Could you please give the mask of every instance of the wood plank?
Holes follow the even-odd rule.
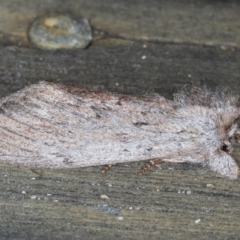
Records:
[[[240,47],[240,32],[236,29],[240,28],[239,16],[240,8],[240,4],[238,0],[224,1],[213,1],[213,2],[197,0],[170,1],[164,0],[160,1],[156,0],[145,1],[141,0],[115,0],[114,2],[110,0],[97,1],[93,0],[83,1],[70,0],[66,2],[62,1],[53,1],[43,0],[39,1],[17,0],[10,0],[1,2],[0,13],[0,43],[3,45],[11,45],[28,46],[28,30],[35,18],[51,12],[57,12],[68,13],[78,18],[84,17],[89,19],[94,29],[101,31],[109,36],[117,36],[129,39],[173,43],[196,44],[211,46],[215,46],[222,45],[228,47]],[[96,34],[95,38],[99,38],[99,34]]]
[[[221,239],[228,238],[237,239],[240,233],[239,226],[239,181],[232,181],[217,175],[196,165],[184,164],[163,164],[161,170],[154,171],[142,177],[135,174],[139,164],[132,164],[128,166],[121,165],[115,168],[105,176],[101,175],[99,167],[81,169],[77,170],[42,170],[43,177],[39,177],[28,169],[1,164],[0,172],[1,180],[1,190],[0,221],[1,225],[0,234],[2,239],[6,238],[11,239],[15,238],[26,239],[34,238],[55,239],[77,238],[86,239],[90,237],[94,239],[116,238],[123,239],[168,239],[169,235],[174,239],[184,239],[188,238],[210,239],[214,238]],[[103,194],[110,199],[100,199]]]
[[[0,238],[5,239],[40,239],[90,239],[169,239],[169,235],[173,239],[238,239],[240,234],[239,194],[239,180],[230,180],[208,170],[199,165],[185,164],[164,164],[143,176],[135,174],[144,163],[120,164],[109,171],[106,175],[102,175],[99,167],[65,170],[34,169],[43,176],[38,175],[27,168],[0,163],[0,226]],[[50,79],[68,84],[74,84],[95,87],[113,91],[134,94],[145,93],[150,90],[155,90],[166,96],[170,97],[174,90],[187,84],[201,86],[205,84],[209,87],[224,86],[231,86],[234,92],[239,92],[240,68],[239,70],[240,51],[227,51],[217,48],[149,43],[146,47],[141,43],[112,39],[97,42],[85,51],[61,51],[51,52],[34,49],[11,47],[0,49],[0,81],[1,96],[6,95],[21,88],[25,85],[45,79]],[[238,148],[235,153],[235,159],[239,159],[240,152]],[[100,197],[105,194],[109,199]]]
[[[6,95],[23,87],[28,84],[43,80],[49,80],[71,84],[93,87],[124,93],[145,93],[153,90],[162,94],[167,97],[171,97],[173,92],[184,85],[202,86],[215,87],[219,86],[228,87],[233,87],[234,92],[239,92],[240,82],[240,70],[239,66],[240,58],[240,52],[236,50],[233,51],[229,50],[225,51],[220,48],[216,48],[165,44],[151,44],[143,45],[142,43],[112,39],[106,39],[98,42],[86,50],[62,51],[51,52],[34,49],[12,47],[0,49],[0,96]]]
[[[0,98],[29,84],[43,80],[48,80],[97,88],[129,94],[144,94],[149,91],[156,91],[167,97],[171,97],[173,92],[186,84],[214,88],[218,86],[229,87],[238,94],[240,87],[240,53],[238,49],[240,44],[239,21],[240,4],[238,0],[209,2],[197,0],[169,1],[165,0],[135,1],[130,0],[76,1],[45,1],[9,0],[1,3],[0,12],[0,46],[13,46],[0,49]],[[35,169],[39,175],[27,168],[0,163],[0,226],[0,239],[7,239],[168,239],[196,239],[239,239],[240,232],[239,221],[239,180],[230,180],[208,170],[199,165],[185,164],[164,164],[143,176],[135,174],[144,163],[120,164],[103,176],[100,172],[100,167],[66,170]],[[87,50],[61,51],[43,51],[36,49],[15,47],[29,45],[27,32],[34,19],[47,13],[60,11],[68,13],[78,18],[85,17],[89,19],[93,27],[95,36],[93,44]],[[113,37],[144,41],[144,43],[108,38]],[[234,154],[235,159],[239,159],[240,153],[239,147]],[[105,194],[109,199],[100,197]],[[108,39],[99,41],[103,37]],[[216,47],[202,47],[199,45]]]

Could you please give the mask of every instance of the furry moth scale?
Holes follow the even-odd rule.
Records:
[[[56,168],[74,168],[145,160],[158,158],[166,162],[186,162],[201,163],[208,166],[214,171],[231,178],[237,178],[239,173],[238,166],[231,156],[232,146],[238,142],[239,134],[237,123],[240,116],[240,110],[237,105],[238,98],[224,91],[218,91],[212,92],[205,89],[194,88],[189,92],[180,92],[174,95],[174,100],[170,101],[157,94],[141,97],[121,95],[97,91],[91,91],[83,88],[60,85],[43,81],[25,88],[0,100],[0,161],[19,164],[31,167]]]

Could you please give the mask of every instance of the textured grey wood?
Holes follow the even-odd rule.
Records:
[[[0,170],[1,182],[1,194],[0,198],[1,224],[0,235],[2,239],[74,239],[78,238],[88,239],[169,239],[169,235],[174,239],[238,239],[240,233],[239,226],[239,181],[234,181],[218,176],[207,170],[195,165],[184,164],[172,165],[162,164],[162,170],[154,171],[147,175],[141,177],[137,175],[135,170],[140,164],[131,164],[132,168],[123,165],[116,167],[105,176],[101,175],[99,167],[75,170],[59,171],[42,170],[43,177],[39,177],[28,169],[2,165]],[[100,195],[106,195],[110,199],[101,199]]]
[[[240,92],[240,52],[231,46],[239,46],[240,39],[239,24],[240,1],[156,1],[81,1],[42,1],[11,0],[0,2],[0,45],[9,47],[0,49],[0,96],[4,96],[21,88],[28,84],[42,80],[49,80],[104,89],[123,93],[136,94],[154,90],[167,97],[171,96],[174,90],[187,84],[198,86],[206,85],[210,87],[229,86],[236,92]],[[57,170],[35,169],[42,177],[26,168],[0,163],[0,239],[170,239],[239,239],[240,234],[239,189],[239,180],[233,181],[211,172],[198,165],[182,164],[164,164],[145,175],[140,177],[135,173],[143,164],[135,163],[127,165],[122,164],[113,168],[107,175],[102,175],[99,167],[70,170]],[[131,39],[145,39],[158,42],[186,43],[186,45],[156,44],[145,42],[146,48],[141,43],[112,39],[96,42],[85,51],[60,51],[52,52],[26,48],[20,48],[16,46],[28,46],[27,31],[34,18],[55,10],[89,18],[94,28],[104,31],[105,36],[120,36]],[[229,47],[212,47],[190,46],[187,44],[199,44],[216,46],[224,45]],[[239,148],[234,157],[240,159]],[[106,195],[110,199],[102,199],[100,195]],[[101,35],[95,34],[95,39],[100,39]]]
[[[158,92],[167,97],[171,97],[172,93],[178,88],[187,85],[217,87],[217,86],[232,87],[234,92],[239,91],[240,83],[240,70],[239,66],[240,58],[240,52],[237,50],[223,50],[219,48],[191,46],[158,44],[146,44],[146,49],[142,43],[112,39],[106,39],[98,42],[86,50],[62,51],[43,51],[35,49],[12,47],[4,48],[0,49],[0,97],[21,88],[28,84],[43,80],[49,80],[71,84],[100,88],[117,92],[128,93],[145,93],[153,90]],[[144,55],[147,59],[141,59]]]
[[[238,0],[225,1],[189,0],[174,0],[170,1],[166,0],[151,0],[147,1],[141,0],[117,0],[113,1],[109,0],[104,0],[100,1],[90,0],[86,1],[82,0],[77,1],[73,0],[66,1],[62,0],[51,1],[47,0],[37,0],[33,1],[23,0],[10,0],[6,1],[1,1],[0,14],[0,43],[6,45],[15,45],[24,46],[28,45],[27,31],[36,17],[52,12],[70,13],[78,18],[85,17],[89,19],[94,29],[101,31],[105,34],[113,36],[119,36],[129,39],[163,42],[191,44],[214,45],[221,45],[229,47],[240,47],[240,34],[239,30],[240,26],[239,20],[240,4]]]
[[[102,175],[99,167],[88,168],[73,170],[58,170],[34,169],[43,176],[37,175],[29,169],[0,163],[0,186],[1,190],[0,199],[0,239],[7,239],[19,238],[24,239],[107,239],[169,239],[169,235],[173,239],[238,239],[240,234],[239,194],[239,180],[233,181],[214,173],[198,165],[182,164],[162,164],[160,169],[156,168],[144,176],[139,176],[135,174],[144,163],[122,164],[113,168],[107,175]],[[234,92],[239,92],[239,80],[240,74],[239,65],[240,51],[226,51],[216,48],[209,48],[156,44],[147,44],[147,48],[143,48],[141,43],[137,43],[119,40],[105,40],[84,51],[68,52],[64,51],[52,52],[23,48],[1,48],[0,53],[0,62],[1,96],[5,95],[33,82],[43,79],[50,79],[61,82],[92,86],[97,86],[104,89],[135,94],[154,89],[169,97],[171,92],[187,83],[199,86],[205,84],[210,87],[230,85]],[[234,158],[239,160],[239,150],[237,149]],[[100,195],[105,195],[110,199],[102,199]],[[141,59],[144,54],[146,59]]]

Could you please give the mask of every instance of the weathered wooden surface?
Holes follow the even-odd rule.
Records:
[[[69,84],[73,84],[100,88],[117,92],[138,94],[140,93],[144,94],[149,91],[156,91],[167,97],[171,97],[173,92],[178,88],[187,85],[215,87],[219,86],[230,87],[234,86],[233,91],[238,91],[240,87],[240,70],[239,66],[240,58],[240,51],[236,50],[223,50],[219,48],[164,44],[143,43],[112,39],[106,39],[98,42],[90,47],[86,50],[60,51],[43,51],[35,49],[12,47],[8,47],[0,49],[0,96],[3,96],[11,92],[21,88],[28,84],[43,80],[49,80]],[[142,59],[144,55],[146,58]]]
[[[1,239],[7,238],[36,239],[42,238],[46,239],[106,239],[166,239],[170,236],[174,239],[196,238],[201,239],[237,239],[240,233],[239,226],[239,181],[230,181],[198,166],[186,164],[170,165],[164,164],[161,170],[155,171],[143,177],[136,175],[136,170],[140,164],[131,164],[132,168],[122,165],[116,167],[105,176],[100,174],[100,168],[98,167],[75,170],[59,171],[42,170],[43,177],[39,177],[28,169],[5,165],[1,164],[0,172],[1,180],[1,193],[0,197],[1,225],[0,233]],[[101,199],[100,195],[107,195],[110,199]],[[201,220],[198,224],[194,221]],[[30,198],[36,195],[36,199]]]
[[[4,96],[31,83],[47,79],[55,81],[100,88],[113,91],[131,94],[145,93],[154,90],[168,97],[178,88],[187,84],[197,86],[207,85],[208,87],[229,86],[236,92],[240,92],[240,51],[234,48],[193,46],[131,41],[107,38],[92,44],[89,48],[83,51],[45,51],[28,48],[20,48],[15,45],[28,46],[27,35],[28,26],[36,16],[56,10],[90,18],[91,22],[96,29],[101,29],[116,36],[122,35],[128,38],[142,39],[147,36],[150,40],[177,42],[202,43],[207,46],[211,40],[212,45],[238,46],[240,37],[238,16],[240,8],[238,1],[164,1],[101,1],[40,1],[11,1],[1,2],[0,11],[1,45],[6,47],[0,48],[0,96]],[[240,233],[239,187],[240,181],[229,180],[198,165],[184,164],[164,164],[143,176],[139,176],[135,173],[145,163],[121,164],[113,168],[107,175],[102,175],[99,167],[70,170],[35,169],[42,177],[27,168],[0,163],[0,239],[170,239],[239,239]],[[240,159],[240,154],[237,148],[234,159]],[[109,199],[100,197],[105,194]]]
[[[84,17],[88,18],[95,29],[111,35],[138,40],[146,40],[160,42],[211,45],[222,45],[232,47],[240,47],[240,33],[238,30],[240,27],[239,17],[240,7],[238,0],[224,1],[180,0],[174,0],[170,1],[166,0],[151,0],[147,1],[141,0],[116,0],[118,1],[106,0],[99,1],[91,0],[70,0],[66,1],[62,0],[51,1],[47,0],[36,0],[32,1],[24,0],[10,0],[1,2],[0,13],[0,42],[5,45],[16,45],[23,46],[28,45],[27,33],[26,31],[32,23],[34,18],[53,12],[69,13],[77,17]]]

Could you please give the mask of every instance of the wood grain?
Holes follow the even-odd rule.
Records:
[[[163,1],[153,0],[148,1],[140,0],[116,0],[118,1],[104,0],[100,1],[90,0],[86,1],[82,0],[70,0],[66,2],[61,0],[51,1],[45,0],[41,1],[37,0],[33,1],[23,0],[10,0],[1,2],[0,13],[0,43],[7,45],[29,46],[28,30],[35,18],[53,12],[58,12],[69,13],[78,18],[84,17],[89,19],[94,29],[98,31],[96,34],[97,39],[100,31],[104,35],[116,36],[128,39],[173,43],[196,44],[211,46],[240,47],[240,34],[237,30],[240,26],[239,19],[240,5],[238,0],[226,1],[176,0],[172,1],[162,0]]]
[[[174,239],[196,238],[201,239],[237,239],[240,233],[239,222],[239,180],[232,181],[201,167],[197,165],[185,164],[172,165],[165,163],[161,165],[162,170],[157,168],[142,177],[136,173],[144,164],[130,164],[126,166],[122,164],[113,168],[105,175],[101,175],[101,167],[97,167],[71,170],[36,170],[39,175],[26,168],[1,164],[0,171],[1,184],[0,207],[1,224],[0,235],[3,239],[21,238],[72,239],[77,238],[108,239],[168,239],[170,235]],[[44,79],[53,79],[64,83],[98,87],[107,90],[136,94],[145,92],[154,89],[169,97],[174,89],[181,87],[188,83],[198,86],[205,84],[210,87],[223,86],[230,86],[234,92],[239,92],[239,51],[226,51],[216,48],[209,48],[154,44],[148,44],[146,49],[142,48],[142,44],[127,41],[105,40],[84,51],[64,52],[60,51],[55,53],[23,48],[4,48],[0,49],[1,73],[1,96],[5,95],[33,82]],[[239,159],[239,149],[236,149],[234,159]],[[100,195],[107,195],[109,199],[101,199]],[[142,61],[141,55],[147,55],[146,59]],[[201,222],[196,223],[199,218]]]
[[[186,85],[205,86],[212,88],[219,86],[229,87],[237,94],[240,90],[240,53],[238,49],[240,40],[239,23],[240,4],[237,0],[227,1],[190,1],[186,0],[180,1],[111,1],[107,0],[101,1],[44,1],[11,0],[1,2],[0,13],[0,84],[0,96],[3,97],[32,83],[44,80],[80,85],[129,94],[140,94],[154,90],[169,98],[175,90]],[[112,168],[106,175],[101,175],[101,167],[96,167],[71,170],[36,170],[39,174],[34,173],[31,169],[0,163],[0,170],[0,239],[167,239],[239,239],[240,232],[239,193],[239,180],[232,181],[199,166],[188,164],[162,164],[160,169],[156,168],[143,176],[138,176],[139,164],[120,165]],[[85,51],[58,51],[54,52],[28,48],[28,30],[34,19],[40,15],[55,11],[73,14],[77,17],[87,17],[96,31],[93,44]],[[236,149],[234,159],[240,159],[240,150]],[[102,199],[100,195],[106,195],[109,199]],[[145,39],[144,43],[134,41]],[[119,38],[134,39],[129,41]]]
[[[218,86],[229,87],[236,93],[240,91],[240,70],[239,66],[240,58],[240,52],[237,50],[223,50],[218,48],[164,44],[157,44],[149,43],[145,49],[142,43],[115,39],[107,39],[96,43],[86,50],[62,51],[43,51],[35,49],[12,47],[0,48],[0,95],[1,97],[20,89],[27,85],[43,80],[51,80],[51,81],[97,88],[123,93],[134,94],[143,94],[149,91],[155,91],[166,97],[170,98],[177,89],[185,85],[202,86],[206,85],[207,87],[214,88]],[[146,59],[141,58],[146,55]]]
[[[206,239],[217,237],[221,239],[226,238],[237,239],[240,233],[239,226],[239,181],[230,181],[198,166],[187,164],[172,165],[164,163],[161,170],[151,172],[147,175],[139,176],[135,173],[140,164],[132,164],[127,166],[121,165],[112,169],[107,175],[101,175],[99,167],[81,169],[77,170],[42,170],[43,177],[39,177],[28,169],[5,165],[1,164],[0,172],[2,193],[0,197],[1,201],[1,227],[0,234],[1,238],[39,238],[56,239],[77,238],[86,239],[90,237],[94,239],[114,238],[123,239],[167,239],[170,234],[175,239],[193,238]],[[107,195],[109,199],[100,199],[102,194]],[[198,224],[194,221],[201,220]],[[31,199],[34,195],[37,199]]]

